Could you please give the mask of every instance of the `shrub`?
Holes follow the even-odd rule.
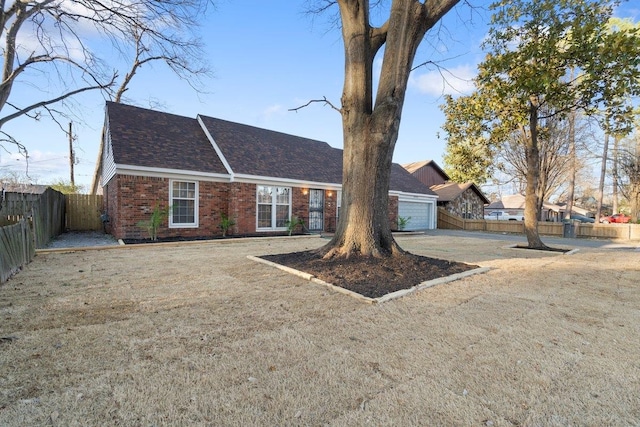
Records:
[[[221,218],[220,222],[219,227],[222,231],[222,237],[226,237],[227,233],[228,230],[236,224],[236,221],[228,216],[227,214],[221,212],[220,215]]]
[[[397,222],[397,229],[400,231],[404,230],[408,224],[408,223],[411,218],[412,217],[398,217]]]
[[[156,241],[157,239],[158,230],[164,220],[169,214],[172,207],[170,206],[166,208],[160,208],[157,202],[148,220],[140,221],[137,224],[139,227],[146,228],[152,241]]]
[[[289,235],[290,237],[298,226],[302,226],[304,225],[304,221],[303,219],[296,216],[293,216],[291,219],[286,221],[285,224],[287,228]]]

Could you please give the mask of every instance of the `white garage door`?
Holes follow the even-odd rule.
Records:
[[[431,203],[412,202],[400,201],[398,205],[398,213],[399,217],[410,218],[406,227],[404,229],[408,231],[415,230],[431,229],[433,204]]]

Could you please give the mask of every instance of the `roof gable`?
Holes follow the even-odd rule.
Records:
[[[445,183],[450,180],[449,176],[444,171],[434,160],[424,160],[401,165],[404,168],[424,184],[430,187],[434,185]]]
[[[456,198],[469,189],[476,193],[481,200],[487,205],[490,201],[484,194],[473,182],[469,182],[462,184],[449,182],[444,184],[434,185],[430,187],[439,197],[439,201],[444,202],[454,201]]]

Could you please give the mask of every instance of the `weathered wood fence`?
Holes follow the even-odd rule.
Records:
[[[0,242],[0,283],[5,281],[33,259],[35,249],[45,247],[52,238],[60,234],[64,229],[65,207],[65,195],[48,187],[43,193],[16,193],[8,192],[4,193],[0,213]]]
[[[22,218],[17,223],[0,227],[0,249],[1,253],[0,260],[0,284],[6,281],[32,260],[35,254],[35,247],[30,228],[29,222],[26,218]]]
[[[472,231],[482,231],[516,233],[520,233],[524,234],[524,223],[520,221],[484,220],[471,220],[463,219],[450,213],[443,208],[438,208],[438,228],[443,229],[452,229]],[[620,240],[640,240],[640,224],[603,224],[575,223],[573,231],[573,236],[580,238],[604,238]],[[538,230],[541,235],[557,236],[561,237],[565,235],[565,224],[558,222],[539,222],[538,226]]]

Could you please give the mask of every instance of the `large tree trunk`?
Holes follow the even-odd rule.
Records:
[[[621,137],[619,134],[615,134],[614,139],[614,143],[612,157],[612,188],[613,192],[612,209],[612,214],[615,214],[619,212],[619,199],[618,190],[619,184],[618,180],[619,174],[618,166],[619,154],[619,145]]]
[[[369,25],[369,0],[338,0],[342,25],[342,33],[345,51],[345,77],[341,108],[344,141],[342,202],[340,216],[335,236],[321,251],[326,257],[337,256],[363,255],[383,256],[403,253],[392,237],[388,214],[388,196],[392,158],[398,134],[408,80],[416,51],[426,32],[460,0],[441,0],[422,3],[416,0],[393,0],[388,20],[381,27],[375,28]],[[384,45],[385,49],[378,87],[374,105],[373,94],[373,62],[378,51]]]
[[[570,167],[569,185],[567,198],[566,209],[564,217],[565,220],[569,221],[573,208],[573,200],[575,196],[575,185],[577,170],[577,165],[575,141],[575,125],[576,113],[574,108],[569,115],[569,145]]]
[[[602,156],[601,171],[598,190],[598,196],[596,213],[595,220],[595,224],[599,223],[599,221],[602,215],[602,209],[604,193],[604,184],[606,173],[607,165],[606,167],[608,152],[609,141],[609,137],[608,124],[607,126],[607,130],[605,130],[604,139],[603,155]]]
[[[344,163],[352,165],[343,169],[343,191],[340,217],[335,236],[326,249],[331,249],[329,255],[343,255],[348,256],[354,253],[365,255],[381,256],[402,253],[392,236],[388,216],[389,197],[388,196],[392,153],[397,134],[372,134],[368,121],[361,123],[355,122],[345,136]],[[363,145],[361,141],[368,141]],[[350,125],[345,123],[345,127]]]
[[[532,100],[530,105],[529,130],[529,138],[525,138],[526,144],[525,149],[527,165],[525,201],[524,226],[529,248],[536,249],[545,249],[548,247],[540,240],[538,229],[538,202],[539,170],[540,158],[538,144],[538,109],[536,101]]]

